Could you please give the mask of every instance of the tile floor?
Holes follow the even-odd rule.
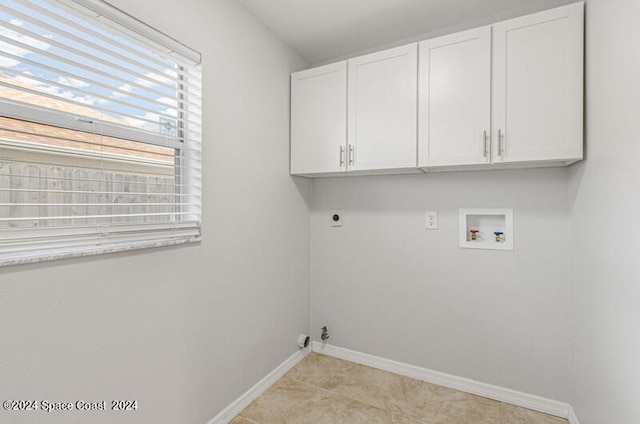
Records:
[[[316,353],[311,353],[237,416],[230,424],[353,424],[357,423],[378,424],[398,423],[407,424],[568,424],[566,420],[458,391]]]

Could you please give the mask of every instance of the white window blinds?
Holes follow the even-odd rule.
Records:
[[[0,4],[0,265],[192,241],[200,239],[201,199],[201,81],[200,54],[100,0],[3,0]]]

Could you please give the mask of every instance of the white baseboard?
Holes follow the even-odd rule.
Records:
[[[300,350],[292,355],[251,388],[209,421],[208,424],[227,424],[243,410],[277,381],[306,356],[311,352],[310,348]]]
[[[569,409],[568,418],[569,424],[579,424],[579,421],[572,407],[570,405]]]
[[[568,404],[480,382],[390,360],[318,342],[313,342],[312,347],[313,351],[360,364],[383,370],[420,380],[488,398],[563,418],[569,418],[571,424],[578,424],[577,418],[570,416],[571,408]]]

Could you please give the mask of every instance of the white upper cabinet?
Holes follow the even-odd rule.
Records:
[[[345,61],[299,72],[293,73],[291,77],[291,174],[308,174],[346,171],[347,104],[347,65]]]
[[[419,46],[420,69],[419,74],[419,166],[424,167],[462,165],[486,163],[490,162],[491,98],[491,29],[488,26],[421,42]]]
[[[583,139],[582,126],[583,106],[583,2],[570,5],[498,23],[493,25],[425,41],[420,44],[419,166],[425,169],[490,164],[494,167],[504,164],[524,166],[566,165],[582,159]]]
[[[583,3],[576,3],[567,6],[499,23],[494,25],[493,58],[493,123],[494,162],[504,162],[563,161],[568,164],[583,158]]]
[[[407,168],[416,170],[417,161],[417,43],[408,45],[348,60],[348,166],[351,171],[378,170],[387,170]]]
[[[584,3],[574,3],[569,5],[483,27],[407,45],[292,74],[291,174],[314,176],[349,174],[403,173],[452,169],[485,169],[568,165],[583,158],[583,36]]]

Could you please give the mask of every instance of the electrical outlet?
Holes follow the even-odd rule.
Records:
[[[426,214],[426,229],[428,229],[433,230],[438,229],[438,212],[436,211],[427,211]]]

